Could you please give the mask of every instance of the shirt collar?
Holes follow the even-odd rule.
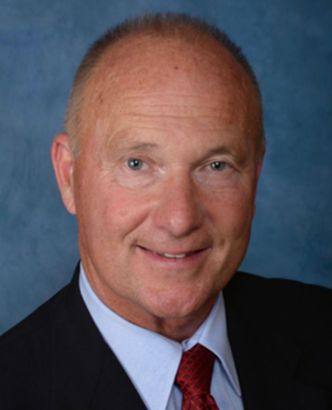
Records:
[[[227,336],[225,311],[222,293],[207,318],[191,338],[181,343],[171,340],[159,334],[140,327],[126,320],[107,307],[97,296],[91,287],[81,264],[79,284],[83,299],[96,325],[108,346],[112,349],[148,408],[157,409],[165,409],[169,399],[183,351],[189,349],[197,343],[202,344],[214,353],[222,364],[236,392],[240,395],[240,389],[229,343]]]
[[[241,397],[241,391],[239,382],[228,337],[227,330],[225,308],[222,291],[207,318],[191,338],[183,342],[185,350],[189,349],[198,343],[204,346],[214,353],[216,357],[221,363],[229,380],[237,394]]]
[[[79,283],[80,290],[84,301],[96,325],[105,341],[115,354],[148,408],[157,410],[166,408],[182,353],[182,349],[181,344],[164,337],[161,335],[135,325],[115,313],[104,304],[95,294],[88,281],[85,273],[81,264]]]

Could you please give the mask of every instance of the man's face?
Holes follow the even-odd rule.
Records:
[[[95,75],[96,80],[87,92],[89,102],[83,108],[88,125],[81,139],[80,154],[75,163],[73,182],[73,212],[77,213],[81,258],[89,280],[100,298],[115,311],[132,322],[173,337],[171,327],[181,323],[184,335],[192,333],[206,316],[218,293],[234,273],[243,258],[247,246],[254,209],[254,199],[259,165],[256,158],[257,149],[254,137],[258,103],[252,95],[252,86],[244,73],[226,52],[222,63],[212,50],[189,48],[175,40],[156,45],[156,41],[143,39],[115,47],[112,57],[106,57]]]

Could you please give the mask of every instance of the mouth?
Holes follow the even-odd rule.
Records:
[[[210,249],[207,247],[201,248],[193,250],[183,251],[168,251],[164,252],[151,249],[138,245],[137,246],[140,250],[157,260],[163,261],[176,262],[186,261],[198,259],[206,253]]]

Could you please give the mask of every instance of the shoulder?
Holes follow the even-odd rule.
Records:
[[[307,284],[293,280],[273,278],[269,278],[241,272],[237,272],[225,289],[225,293],[236,300],[250,300],[250,305],[254,308],[261,308],[263,303],[267,306],[278,309],[285,308],[291,306],[298,311],[299,308],[311,311],[322,310],[326,308],[331,308],[332,300],[332,290],[330,289],[315,285]]]
[[[23,320],[3,334],[0,338],[0,358],[1,356],[1,352],[11,348],[14,345],[22,345],[28,340],[34,339],[38,340],[42,334],[45,336],[50,333],[50,328],[53,322],[56,321],[61,320],[61,312],[66,302],[66,297],[69,285],[67,285]]]
[[[238,321],[245,321],[245,325],[260,332],[262,328],[268,332],[276,329],[280,329],[281,334],[287,334],[307,345],[312,346],[323,344],[332,343],[331,337],[332,333],[332,290],[322,287],[284,279],[269,279],[246,273],[238,272],[224,290],[226,309],[230,315]]]
[[[324,287],[283,279],[270,279],[244,273],[238,272],[224,290],[226,310],[233,324],[242,326],[250,332],[255,332],[260,337],[266,337],[272,335],[279,338],[282,344],[282,340],[292,340],[292,343],[306,353],[307,360],[311,363],[311,368],[320,371],[325,368],[325,374],[332,374],[331,366],[332,362],[332,290]]]
[[[244,310],[256,318],[260,317],[271,320],[282,321],[284,324],[296,321],[299,326],[320,325],[324,322],[332,327],[332,290],[321,286],[306,284],[297,281],[284,279],[266,278],[238,271],[224,290],[225,298],[232,309],[240,310]]]
[[[18,408],[21,399],[25,403],[30,402],[30,397],[39,397],[40,403],[44,403],[50,395],[51,384],[47,382],[47,378],[51,378],[50,370],[52,367],[52,351],[54,347],[53,338],[54,329],[61,327],[65,317],[64,312],[69,290],[68,285],[25,319],[0,337],[0,408],[9,409],[12,403],[17,403]]]

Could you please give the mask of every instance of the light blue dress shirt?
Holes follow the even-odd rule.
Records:
[[[219,408],[223,410],[243,410],[240,387],[226,331],[226,321],[223,298],[221,294],[207,318],[192,337],[180,343],[169,339],[159,334],[137,326],[121,317],[107,307],[95,294],[89,283],[81,265],[79,284],[81,295],[96,325],[106,342],[112,349],[131,380],[146,406],[150,410],[181,410],[182,396],[180,391],[174,382],[183,351],[190,349],[197,343],[202,344],[214,353],[216,357],[212,375],[211,392],[214,397]]]

